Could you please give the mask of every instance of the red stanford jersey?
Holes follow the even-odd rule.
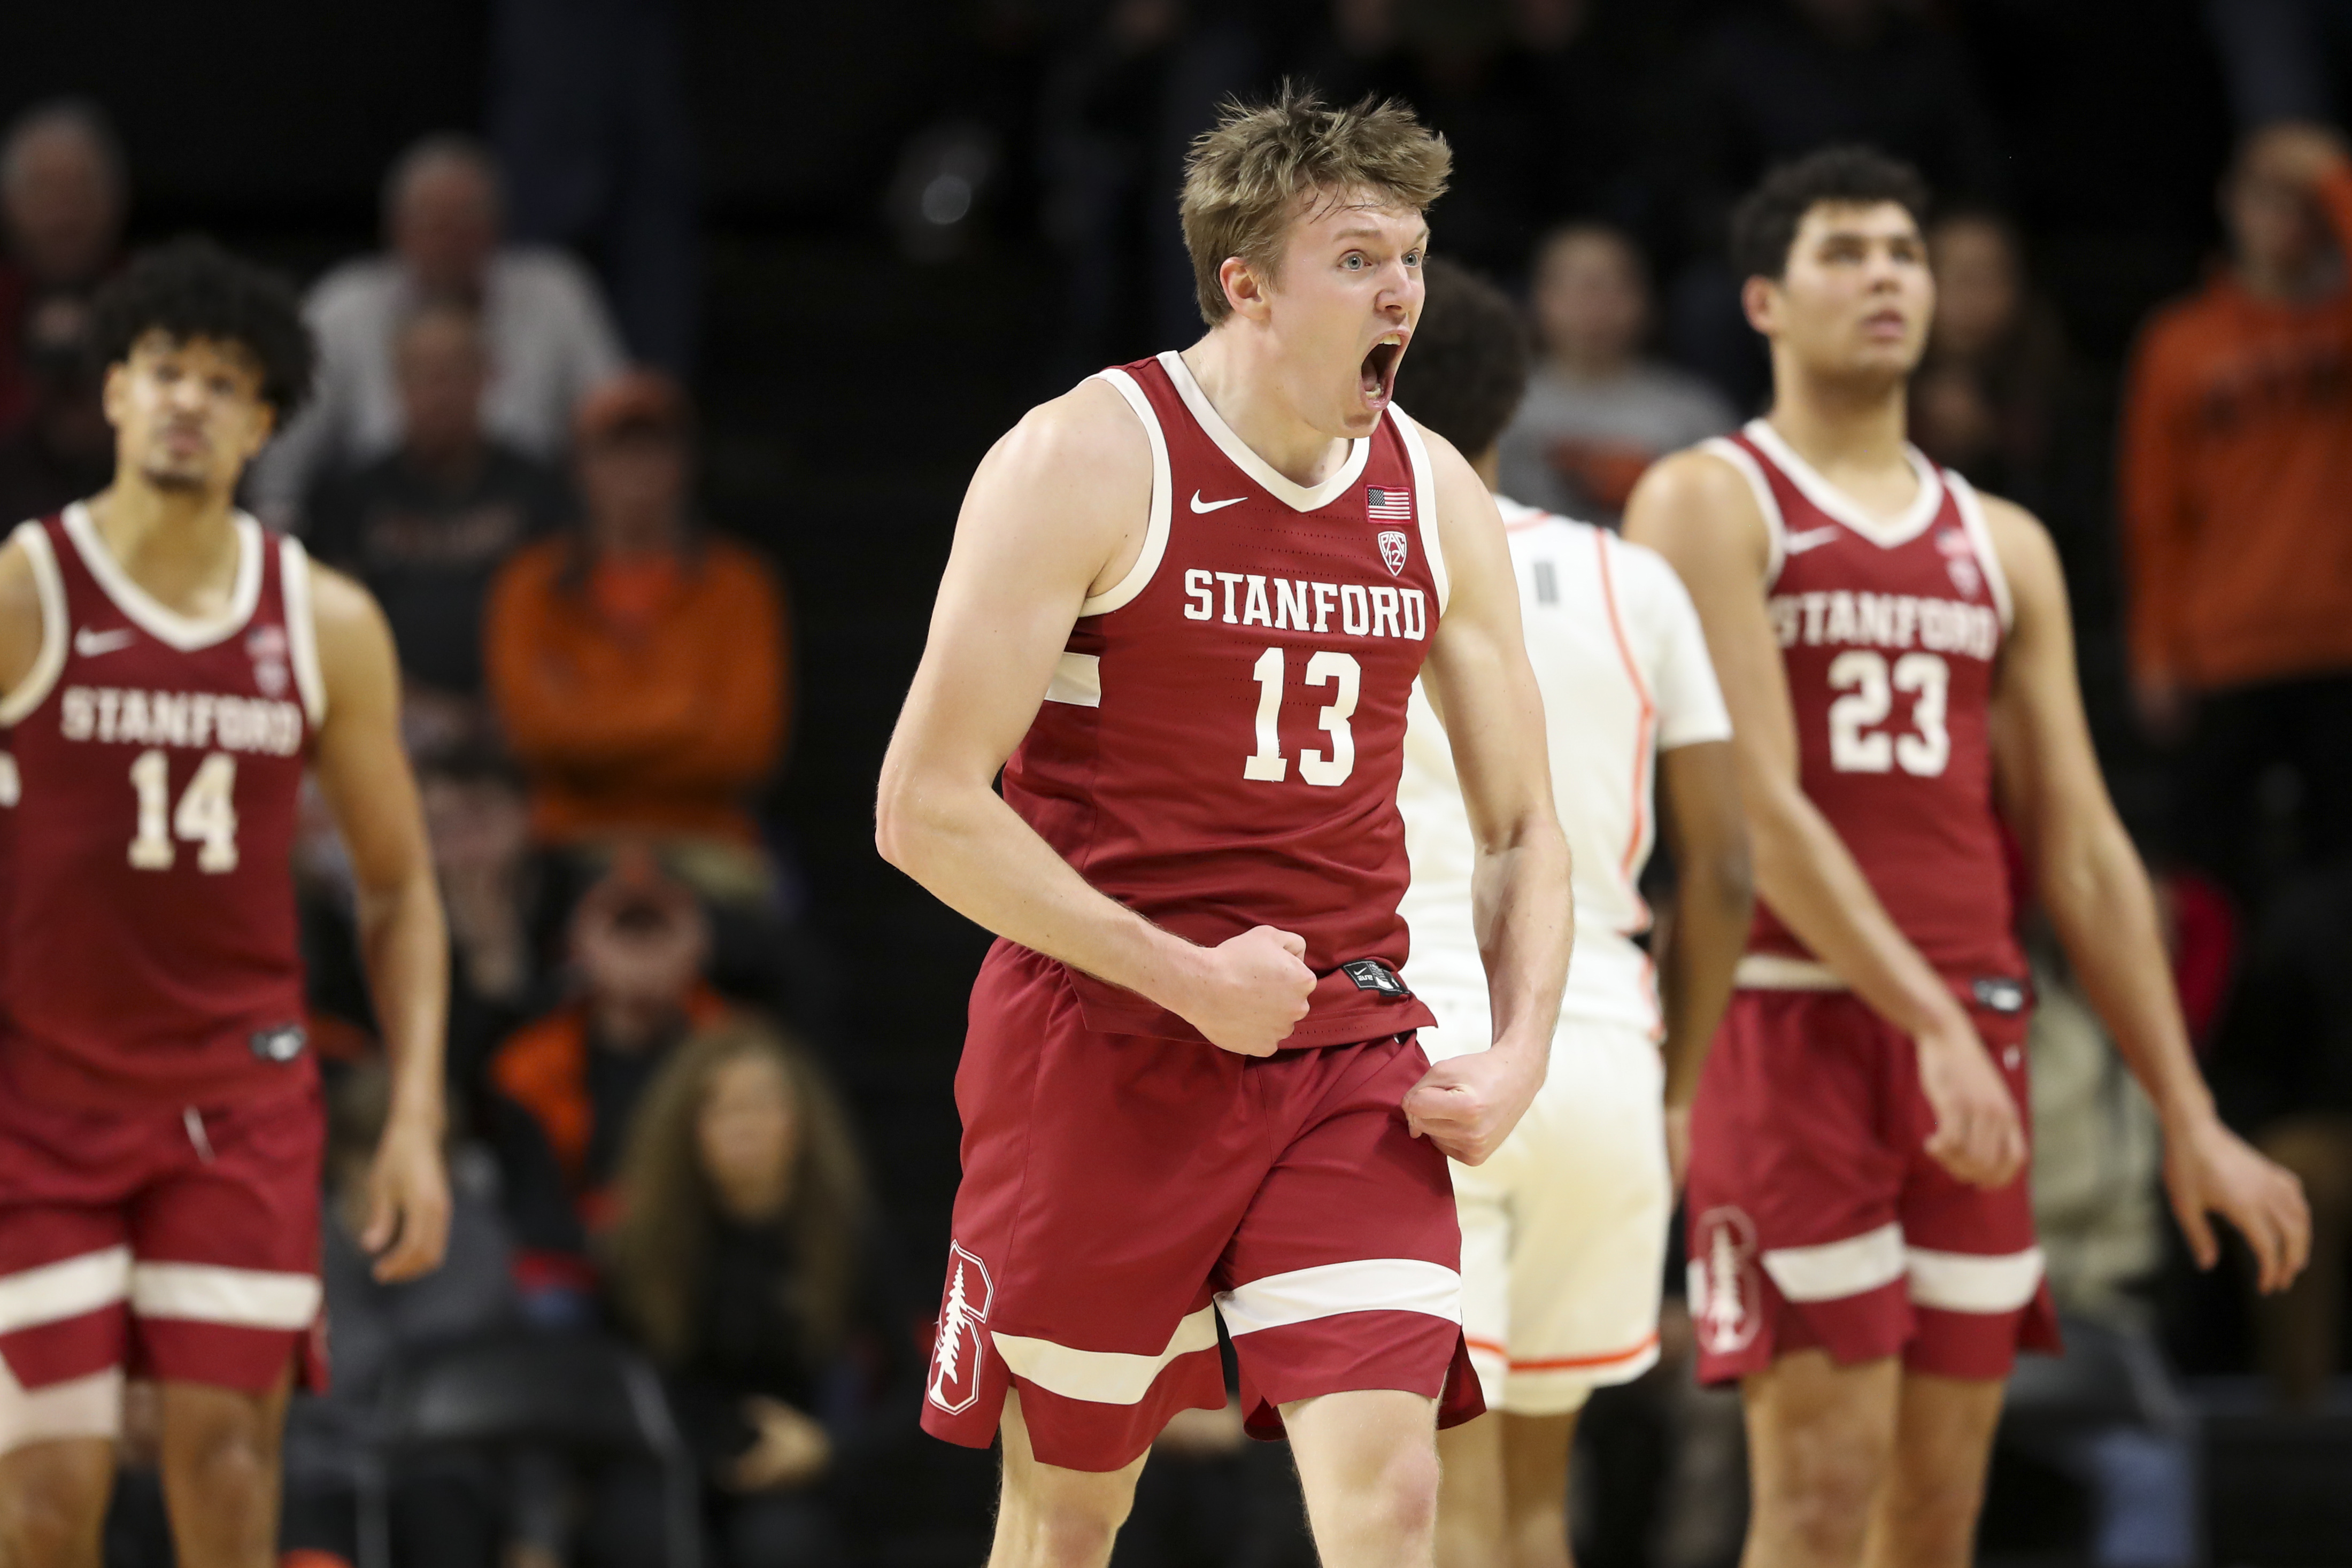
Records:
[[[1959,981],[2023,976],[1994,805],[1989,714],[1996,658],[2010,619],[2010,597],[1974,493],[1957,473],[1941,473],[1913,451],[1920,495],[1904,517],[1882,522],[1859,510],[1760,420],[1704,448],[1738,466],[1751,484],[1772,536],[1767,605],[1781,652],[1800,747],[1801,787],[1842,838],[1899,929],[1942,974]],[[1759,899],[1749,945],[1751,954],[1810,959],[1808,951]],[[1744,964],[1742,980],[1770,976],[1771,965]]]
[[[1311,488],[1292,483],[1250,450],[1216,413],[1176,352],[1102,372],[1143,423],[1154,462],[1148,536],[1126,579],[1084,604],[1045,703],[1003,773],[1004,799],[1093,885],[1165,928],[1207,946],[1264,924],[1299,934],[1318,980],[1308,1014],[1284,1044],[1300,1047],[1364,1040],[1429,1024],[1432,1016],[1389,977],[1404,969],[1408,934],[1397,909],[1409,875],[1397,797],[1408,698],[1447,598],[1430,466],[1419,431],[1393,410],[1328,479]],[[1088,1028],[1199,1040],[1190,1023],[1132,992],[1074,973]]]
[[[308,561],[299,546],[238,517],[239,562],[229,612],[215,622],[193,622],[152,600],[110,557],[80,505],[15,534],[32,565],[42,607],[43,641],[32,674],[0,704],[18,772],[0,944],[0,1092],[101,1107],[156,1099],[194,1106],[308,1087],[313,1069],[302,1046],[303,988],[289,863],[306,754],[324,709],[310,612]]]

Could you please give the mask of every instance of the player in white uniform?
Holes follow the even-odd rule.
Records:
[[[1545,1085],[1519,1126],[1485,1166],[1452,1167],[1463,1232],[1464,1328],[1491,1415],[1441,1435],[1440,1563],[1445,1568],[1560,1568],[1569,1562],[1565,1471],[1577,1413],[1594,1386],[1629,1381],[1655,1362],[1665,1245],[1700,1065],[1727,999],[1750,914],[1747,843],[1728,741],[1732,731],[1693,604],[1664,558],[1605,531],[1499,498],[1518,580],[1526,639],[1544,700],[1554,794],[1573,849],[1577,940]],[[1486,1048],[1490,1012],[1472,917],[1473,838],[1444,728],[1424,695],[1415,692],[1400,793],[1413,880],[1402,906],[1412,931],[1406,980],[1440,1019],[1420,1038],[1433,1060]],[[1493,485],[1496,439],[1524,388],[1528,350],[1514,307],[1476,277],[1433,261],[1423,321],[1397,394],[1423,423],[1447,435]],[[1662,819],[1679,879],[1657,969],[1634,938],[1653,924],[1638,884]]]

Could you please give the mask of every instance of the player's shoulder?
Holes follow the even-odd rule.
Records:
[[[1031,408],[992,448],[989,463],[1017,476],[1064,485],[1105,478],[1149,476],[1152,447],[1140,413],[1108,380],[1091,375],[1064,393]]]
[[[1628,503],[1628,512],[1662,506],[1699,515],[1735,514],[1756,509],[1750,481],[1722,437],[1712,437],[1666,455],[1650,466],[1640,478]]]
[[[1999,565],[2013,586],[2022,576],[2029,583],[2041,578],[2059,582],[2060,562],[2055,542],[2045,525],[2028,508],[2003,497],[1974,491],[1974,499]]]
[[[37,519],[10,526],[4,538],[0,538],[0,612],[12,613],[24,612],[39,613],[39,597],[32,550],[25,544],[24,528],[40,527]]]

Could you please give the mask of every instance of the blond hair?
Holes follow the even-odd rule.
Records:
[[[699,1156],[698,1121],[711,1081],[721,1067],[742,1057],[762,1057],[779,1067],[789,1088],[797,1135],[797,1156],[782,1225],[792,1239],[797,1274],[783,1284],[788,1304],[803,1324],[803,1351],[818,1358],[834,1353],[851,1325],[867,1196],[863,1172],[845,1113],[807,1049],[756,1016],[730,1013],[686,1041],[656,1077],[635,1113],[620,1166],[620,1215],[602,1244],[608,1289],[622,1319],[664,1365],[677,1365],[694,1355],[704,1267],[720,1222],[718,1202]]]
[[[1273,102],[1255,108],[1229,99],[1215,127],[1195,140],[1188,158],[1181,206],[1182,230],[1195,274],[1197,300],[1205,321],[1213,327],[1231,313],[1219,271],[1227,259],[1238,257],[1262,277],[1273,277],[1290,224],[1308,203],[1367,192],[1387,205],[1423,212],[1445,191],[1452,152],[1443,138],[1422,127],[1409,106],[1368,96],[1344,110],[1329,107],[1315,92],[1286,83]]]

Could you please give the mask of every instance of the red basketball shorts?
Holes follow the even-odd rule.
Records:
[[[139,1105],[101,1112],[64,1111],[0,1095],[0,1354],[14,1383],[34,1400],[70,1384],[90,1391],[89,1407],[125,1373],[259,1392],[273,1386],[293,1356],[314,1385],[324,1367],[313,1333],[320,1321],[319,1225],[323,1122],[315,1087],[255,1103],[201,1108]],[[16,1440],[82,1433],[34,1432]]]
[[[1960,1184],[1923,1150],[1935,1120],[1918,1083],[1916,1044],[1848,992],[1739,989],[1714,1043],[1694,1109],[1686,1207],[1690,1298],[1703,1382],[1724,1383],[1768,1367],[1778,1354],[1818,1345],[1845,1364],[1899,1354],[1912,1370],[1958,1378],[2004,1378],[2019,1349],[2057,1350],[2055,1311],[2043,1279],[2026,1176],[1993,1191]],[[2025,1012],[1971,1008],[1971,1018],[2021,1112],[2028,1106]]]
[[[957,1088],[964,1163],[922,1424],[936,1437],[978,1448],[995,1438],[1006,1388],[1016,1387],[1034,1453],[1046,1464],[1095,1472],[1120,1469],[1144,1451],[1176,1409],[1224,1405],[1216,1323],[1221,1314],[1239,1359],[1245,1420],[1254,1436],[1278,1436],[1284,1403],[1343,1390],[1402,1389],[1439,1399],[1442,1425],[1468,1419],[1484,1410],[1462,1333],[1459,1228],[1444,1156],[1407,1132],[1400,1103],[1428,1065],[1411,1034],[1251,1060],[1201,1043],[1089,1031],[1060,965],[1000,942],[976,982]]]

